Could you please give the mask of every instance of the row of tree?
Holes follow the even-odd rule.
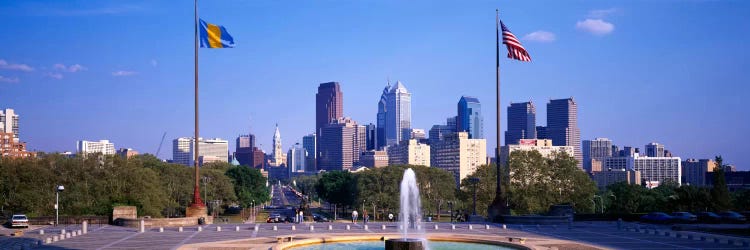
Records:
[[[371,169],[357,173],[335,171],[312,176],[306,176],[295,179],[295,183],[302,193],[315,197],[319,197],[341,208],[350,207],[354,208],[364,205],[377,211],[397,211],[399,207],[400,184],[405,169],[412,168],[416,174],[424,213],[434,215],[441,211],[447,211],[449,201],[454,209],[473,210],[473,200],[475,187],[477,199],[477,214],[486,215],[486,209],[495,197],[497,174],[496,165],[482,165],[472,174],[462,180],[461,185],[457,188],[455,178],[450,172],[440,169],[421,166],[393,166]],[[519,214],[545,213],[551,205],[566,203],[574,204],[577,211],[591,211],[594,206],[591,201],[598,190],[592,180],[576,166],[576,162],[574,158],[564,153],[554,154],[547,158],[535,151],[515,152],[510,157],[510,169],[514,170],[509,172],[507,166],[503,168],[504,178],[510,179],[511,183],[503,182],[504,193],[513,212]]]
[[[25,213],[30,216],[54,216],[54,210],[56,186],[62,185],[66,188],[60,195],[60,215],[111,215],[113,205],[137,205],[139,215],[147,215],[157,217],[183,216],[186,207],[192,202],[194,179],[194,168],[164,162],[151,155],[141,155],[127,159],[116,156],[93,155],[72,157],[56,154],[41,154],[35,158],[17,159],[0,157],[0,210],[6,214],[15,213]],[[261,203],[269,200],[268,191],[265,187],[265,179],[258,170],[242,167],[235,167],[225,163],[209,164],[201,168],[202,196],[208,201],[218,201],[225,206],[235,204],[246,206],[252,202]]]

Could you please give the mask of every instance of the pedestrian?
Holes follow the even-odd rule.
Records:
[[[394,216],[392,213],[389,213],[388,216],[390,222],[393,222]]]
[[[367,224],[369,220],[369,216],[368,215],[367,210],[363,210],[363,223],[366,224]]]
[[[299,217],[298,223],[302,223],[304,220],[304,215],[303,210],[300,210],[299,213],[298,217]]]
[[[352,215],[352,223],[356,224],[358,216],[358,212],[355,210],[353,210]]]

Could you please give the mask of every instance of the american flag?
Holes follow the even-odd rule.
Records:
[[[508,52],[508,58],[523,61],[530,62],[531,60],[530,56],[523,46],[521,44],[514,34],[504,25],[501,20],[500,23],[502,29],[503,43],[507,46]]]

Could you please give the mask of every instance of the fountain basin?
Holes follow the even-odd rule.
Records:
[[[396,238],[390,239],[385,240],[385,250],[422,250],[426,248],[423,245],[423,241],[419,239],[409,238]]]

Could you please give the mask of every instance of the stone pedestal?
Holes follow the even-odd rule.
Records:
[[[425,249],[422,241],[418,239],[402,238],[396,239],[389,239],[385,241],[385,250],[421,250]]]
[[[208,216],[208,210],[206,206],[198,206],[194,204],[186,208],[186,217],[194,217],[198,218],[202,217],[207,218]]]

